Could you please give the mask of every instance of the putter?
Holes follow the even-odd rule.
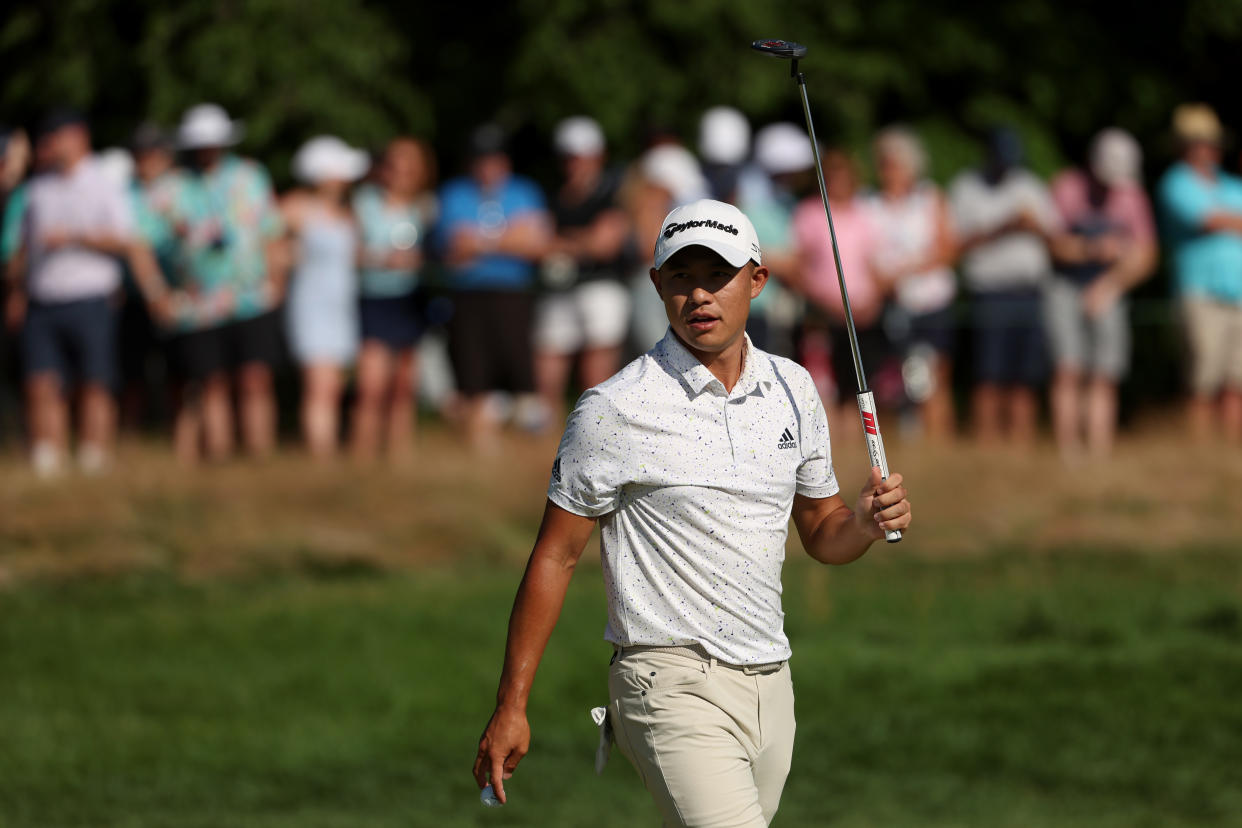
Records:
[[[879,429],[874,397],[868,386],[861,358],[857,335],[843,272],[820,156],[807,94],[805,76],[798,69],[798,61],[806,56],[808,47],[790,41],[771,39],[755,40],[751,45],[753,49],[769,56],[791,60],[791,76],[798,86],[808,133],[812,148],[819,188],[827,220],[845,314],[848,337],[859,392],[856,397],[872,468],[879,466],[884,480],[890,476],[882,438]],[[885,538],[888,543],[897,543],[903,538],[900,530],[885,530]]]

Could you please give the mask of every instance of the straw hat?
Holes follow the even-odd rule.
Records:
[[[1206,104],[1200,103],[1180,104],[1173,112],[1173,129],[1177,138],[1184,143],[1206,143],[1219,144],[1223,137],[1223,128],[1214,110]]]

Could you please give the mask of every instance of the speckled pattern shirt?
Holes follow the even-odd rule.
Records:
[[[554,465],[548,496],[553,503],[577,515],[600,518],[604,577],[608,603],[607,640],[619,645],[683,645],[697,642],[716,658],[731,664],[762,664],[787,659],[791,653],[783,628],[781,573],[794,494],[823,499],[838,493],[825,412],[809,375],[797,363],[762,352],[747,341],[743,374],[730,393],[669,330],[661,342],[609,380],[583,394],[570,417]]]

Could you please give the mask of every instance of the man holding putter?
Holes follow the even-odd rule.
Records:
[[[790,515],[809,555],[825,564],[845,564],[858,558],[888,531],[907,529],[912,515],[901,476],[873,469],[852,510],[840,494],[832,463],[826,414],[808,373],[795,363],[755,349],[744,332],[750,305],[769,279],[751,223],[737,208],[705,199],[672,211],[662,226],[650,275],[671,323],[663,340],[612,378],[584,393],[571,415],[554,464],[543,521],[513,608],[496,708],[481,738],[473,773],[481,789],[490,781],[500,802],[507,800],[503,786],[529,748],[530,734],[525,709],[536,669],[559,614],[572,572],[598,520],[609,615],[605,637],[616,649],[609,671],[608,717],[620,751],[633,763],[668,825],[763,826],[772,821],[792,758],[794,719],[789,643],[784,634],[780,576]]]

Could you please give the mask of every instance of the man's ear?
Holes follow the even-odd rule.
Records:
[[[656,290],[658,295],[663,298],[662,290],[661,273],[654,267],[650,269],[649,274],[650,279]]]
[[[769,272],[767,268],[763,266],[756,266],[751,274],[751,299],[757,298],[761,293],[769,278]]]

